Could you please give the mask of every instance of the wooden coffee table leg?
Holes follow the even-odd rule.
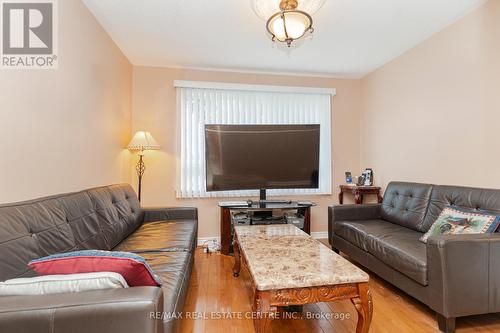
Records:
[[[373,311],[373,305],[370,291],[367,283],[359,283],[358,286],[359,296],[352,299],[351,300],[355,307],[358,313],[358,320],[356,329],[356,333],[368,333],[369,329],[371,323]]]
[[[253,305],[255,333],[265,333],[268,325],[270,321],[276,314],[277,308],[270,305],[270,298],[267,292],[255,291],[254,301]]]
[[[238,277],[240,272],[241,266],[241,262],[240,251],[236,236],[235,237],[233,242],[234,258],[235,260],[233,268],[233,275],[234,277]]]

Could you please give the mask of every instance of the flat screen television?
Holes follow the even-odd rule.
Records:
[[[244,190],[249,189],[287,189],[318,188],[319,182],[320,130],[320,125],[205,125],[206,164],[206,191]]]

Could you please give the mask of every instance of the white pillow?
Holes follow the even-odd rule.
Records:
[[[92,273],[87,273],[60,275],[49,275],[30,278],[20,278],[8,280],[4,282],[0,282],[0,296],[42,295],[64,293],[73,293],[87,291],[109,289],[128,288],[128,285],[122,275],[112,272],[94,272]]]

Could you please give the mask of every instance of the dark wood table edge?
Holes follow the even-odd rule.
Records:
[[[356,333],[368,333],[373,314],[373,302],[368,281],[364,282],[351,283],[328,285],[309,287],[266,290],[258,290],[252,278],[252,284],[254,292],[253,302],[252,306],[254,322],[256,333],[265,333],[269,321],[277,317],[278,307],[285,307],[293,305],[302,305],[311,303],[326,302],[330,302],[339,300],[350,299],[354,306],[358,314],[358,319],[356,329]],[[236,234],[233,241],[234,253],[233,277],[238,277],[242,266],[242,261],[247,266],[246,259],[242,257]]]
[[[343,197],[345,192],[354,194],[354,198],[355,204],[363,204],[363,195],[372,195],[372,194],[377,196],[377,202],[381,204],[383,199],[381,195],[381,187],[373,186],[361,186],[339,185],[340,191],[338,196],[339,204],[342,205],[343,203]]]

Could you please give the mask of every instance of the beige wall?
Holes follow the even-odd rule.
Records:
[[[129,139],[130,127],[132,76],[132,67],[80,0],[59,0],[59,70],[0,70],[1,107],[0,112],[0,140],[2,147],[0,162],[0,203],[23,200],[45,195],[76,190],[88,187],[129,180],[129,153],[123,149]]]
[[[333,97],[332,138],[332,147],[334,194],[330,196],[316,196],[306,198],[319,204],[312,210],[312,232],[327,231],[327,205],[337,202],[337,186],[343,181],[345,170],[359,171],[359,115],[360,105],[360,80],[339,80],[322,78],[215,72],[143,67],[133,67],[133,130],[150,130],[162,147],[161,151],[148,152],[145,159],[147,169],[144,180],[143,205],[148,206],[171,205],[199,207],[200,226],[199,237],[219,236],[219,211],[217,205],[218,199],[178,200],[175,195],[176,177],[177,141],[178,135],[176,111],[176,95],[172,80],[191,80],[262,84],[307,86],[320,87],[332,87],[337,89],[337,96]],[[133,173],[131,183],[136,184],[136,178]],[[132,165],[136,162],[134,157]]]
[[[391,180],[404,180],[435,183],[500,188],[499,164],[500,158],[500,1],[492,0],[483,6],[362,80],[363,108],[361,119],[361,165],[375,168],[375,180],[385,184]]]

